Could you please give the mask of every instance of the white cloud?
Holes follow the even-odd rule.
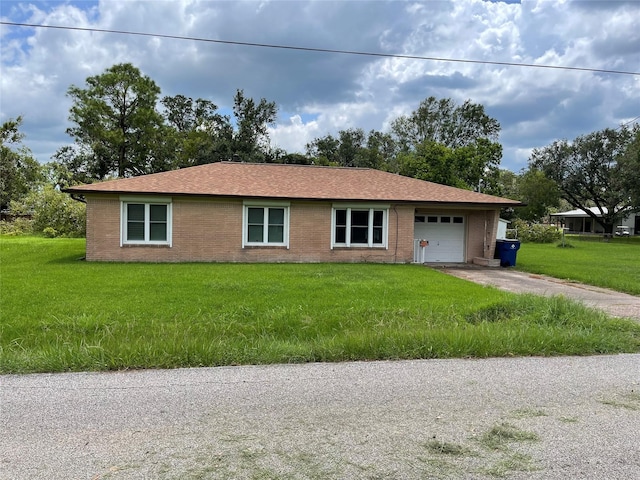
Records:
[[[304,153],[306,144],[310,142],[315,138],[323,135],[317,121],[310,121],[304,124],[300,115],[295,115],[289,118],[289,123],[280,123],[277,127],[268,129],[270,136],[272,145],[285,150],[290,153]]]
[[[157,82],[165,96],[179,94],[206,98],[229,110],[235,89],[244,88],[246,95],[276,101],[284,118],[270,131],[273,144],[291,151],[304,151],[304,146],[315,138],[347,128],[386,129],[393,119],[416,108],[421,100],[431,95],[481,103],[502,123],[503,166],[519,171],[532,147],[547,145],[557,138],[571,138],[640,116],[640,77],[426,60],[396,59],[250,47],[198,41],[47,29],[31,29],[1,26],[2,77],[0,81],[0,120],[23,115],[26,143],[43,162],[61,146],[71,142],[65,133],[70,100],[64,95],[71,84],[82,85],[88,76],[96,75],[116,63],[131,62]],[[640,63],[640,2],[527,2],[520,4],[466,0],[451,2],[342,2],[338,1],[254,2],[103,0],[99,2],[4,2],[0,5],[2,20],[90,28],[125,30],[212,39],[447,58],[570,66],[637,71]]]

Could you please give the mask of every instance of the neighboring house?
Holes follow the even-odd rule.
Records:
[[[90,261],[208,262],[459,262],[492,264],[500,209],[521,205],[516,201],[423,181],[372,169],[221,162],[143,176],[73,187],[66,190],[75,195],[83,195],[87,203],[87,232],[86,259]]]
[[[550,215],[555,221],[558,224],[566,229],[567,233],[590,234],[600,234],[604,233],[603,227],[584,211],[579,209],[569,211],[556,213]],[[636,213],[630,213],[614,226],[614,228],[619,225],[630,227],[631,234],[640,234],[640,215]],[[589,207],[589,210],[598,217],[602,216],[598,207]],[[608,212],[607,208],[603,207],[604,214]]]

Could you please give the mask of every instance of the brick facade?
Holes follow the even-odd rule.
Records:
[[[479,211],[473,211],[468,214],[467,227],[467,262],[472,262],[474,258],[493,259],[495,249],[499,215],[499,210],[481,210]]]
[[[120,245],[121,203],[118,195],[87,194],[87,242],[86,259],[91,261],[194,262],[354,262],[407,263],[413,260],[413,233],[415,205],[399,204],[390,206],[388,221],[388,248],[331,248],[331,219],[332,203],[327,201],[291,201],[290,209],[289,248],[264,246],[242,248],[243,216],[243,204],[242,199],[201,197],[172,197],[172,246],[142,245]]]
[[[443,227],[432,234],[446,242],[438,252],[440,262],[450,259],[472,263],[489,264],[493,259],[500,208],[519,206],[517,201],[425,181],[373,169],[231,162],[219,162],[182,169],[71,187],[67,191],[87,198],[87,243],[86,258],[91,261],[198,262],[372,262],[405,263],[413,261],[415,214],[430,214],[455,217],[453,223],[460,225],[459,216],[463,217],[464,229]],[[332,219],[334,203],[354,207],[387,209],[387,245],[383,248],[355,247],[332,247]],[[286,246],[252,244],[243,246],[244,216],[253,205],[277,209],[288,204],[289,236],[279,244]],[[130,237],[164,238],[165,217],[170,242],[151,241],[147,244],[128,244],[120,240],[125,203],[144,203],[146,207],[125,207]],[[253,210],[252,237],[259,233],[259,211]],[[363,231],[356,226],[351,232],[364,241]],[[272,232],[280,234],[282,225],[272,223]],[[281,212],[274,209],[274,221]],[[158,204],[171,205],[165,209]],[[465,235],[460,238],[447,235]]]

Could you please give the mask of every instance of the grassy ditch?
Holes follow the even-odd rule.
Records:
[[[640,236],[628,238],[614,238],[605,243],[600,236],[582,236],[570,235],[565,240],[572,248],[559,248],[557,244],[542,244],[526,243],[522,245],[517,255],[517,269],[529,272],[548,275],[553,277],[572,280],[587,284],[611,289],[636,295],[640,295]]]
[[[416,265],[332,264],[141,264],[91,263],[79,260],[84,251],[84,239],[0,238],[0,372],[9,373],[156,368],[295,362],[531,355],[575,355],[640,351],[640,324],[614,319],[561,298],[548,299],[531,296],[519,296],[480,286]]]

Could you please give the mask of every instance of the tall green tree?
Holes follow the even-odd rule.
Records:
[[[236,128],[233,133],[231,147],[233,159],[252,162],[261,162],[265,160],[270,149],[268,131],[268,127],[274,124],[277,117],[277,107],[275,102],[270,102],[263,98],[257,102],[252,98],[246,96],[240,88],[235,94],[233,111],[235,119]]]
[[[398,157],[399,173],[402,175],[437,183],[459,187],[462,186],[457,176],[456,161],[453,149],[434,141],[424,141],[416,146],[415,150],[410,152],[401,152]]]
[[[232,149],[233,129],[228,116],[224,116],[218,113],[218,107],[211,101],[199,98],[195,100],[182,95],[164,97],[161,102],[165,109],[164,116],[169,129],[168,137],[165,141],[166,148],[173,151],[175,159],[174,169],[228,160],[232,158]]]
[[[29,149],[23,144],[24,134],[19,131],[22,121],[22,116],[15,119],[9,119],[0,126],[0,210],[7,209],[11,201],[19,201],[44,180],[43,170],[39,163],[34,159]]]
[[[425,141],[432,141],[446,146],[450,148],[456,148],[475,144],[480,139],[485,139],[497,143],[500,130],[499,122],[486,114],[483,105],[474,103],[469,100],[458,106],[451,98],[439,99],[431,96],[421,102],[417,109],[407,116],[402,116],[393,121],[391,125],[391,130],[403,150],[412,150]]]
[[[517,217],[527,221],[535,222],[539,221],[549,214],[550,209],[554,207],[558,207],[560,203],[560,194],[556,182],[546,177],[543,172],[535,169],[530,169],[517,177],[517,195],[515,199],[519,200],[525,204],[523,207],[519,207],[516,212]]]
[[[350,128],[352,129],[342,130],[339,133],[339,138],[338,157],[341,166],[348,167],[360,167],[364,163],[363,158],[363,152],[365,148],[366,140],[366,136],[363,130],[359,128]]]
[[[371,130],[367,137],[365,150],[360,155],[360,166],[393,172],[397,172],[397,145],[391,134],[374,130]]]
[[[330,134],[315,139],[306,145],[307,155],[312,158],[318,164],[352,167],[371,168],[392,171],[396,169],[394,161],[396,150],[396,143],[390,134],[380,132],[372,130],[367,134],[361,128],[351,128],[344,130],[340,130],[336,137]]]
[[[605,233],[611,233],[622,217],[635,207],[632,193],[629,189],[629,179],[637,178],[637,172],[634,168],[633,146],[637,140],[640,126],[636,125],[632,127],[622,126],[617,129],[606,129],[578,137],[571,142],[559,140],[546,147],[534,150],[529,160],[530,168],[539,170],[558,185],[560,196],[576,209],[581,209],[603,227]],[[597,207],[598,215],[592,212],[589,207]]]
[[[340,165],[339,150],[340,144],[340,140],[329,133],[328,135],[314,139],[314,140],[306,145],[306,151],[308,156],[314,159],[315,163],[321,165],[332,165],[336,166]]]
[[[628,192],[631,199],[631,205],[636,211],[640,211],[640,129],[636,123],[634,138],[630,141],[626,150],[621,156],[619,162],[625,176],[621,179],[623,187]]]
[[[438,99],[430,97],[421,102],[418,108],[409,115],[400,117],[392,122],[391,130],[401,154],[402,163],[409,164],[436,162],[427,169],[440,172],[432,178],[448,179],[447,184],[469,189],[479,189],[491,193],[497,191],[500,161],[502,156],[502,147],[498,142],[500,127],[499,122],[486,114],[483,105],[474,103],[469,100],[458,106],[452,99]],[[442,156],[445,150],[435,147],[439,145],[447,149],[446,159]],[[409,161],[410,156],[418,157]]]
[[[75,160],[69,165],[71,169],[80,169],[96,181],[109,177],[126,177],[166,170],[173,160],[167,157],[167,150],[162,146],[166,136],[162,117],[156,107],[160,89],[152,79],[141,74],[140,70],[129,63],[114,65],[101,74],[87,78],[85,87],[71,86],[67,91],[73,102],[69,118],[74,125],[66,130],[74,138],[76,145],[71,151],[67,149],[65,155],[58,155],[59,160]]]
[[[452,148],[438,142],[426,140],[419,144],[409,151],[401,151],[398,155],[398,173],[403,175],[470,190],[478,190],[488,193],[497,193],[499,186],[499,171],[497,167],[501,153],[501,145],[481,139],[475,144],[456,148]]]

